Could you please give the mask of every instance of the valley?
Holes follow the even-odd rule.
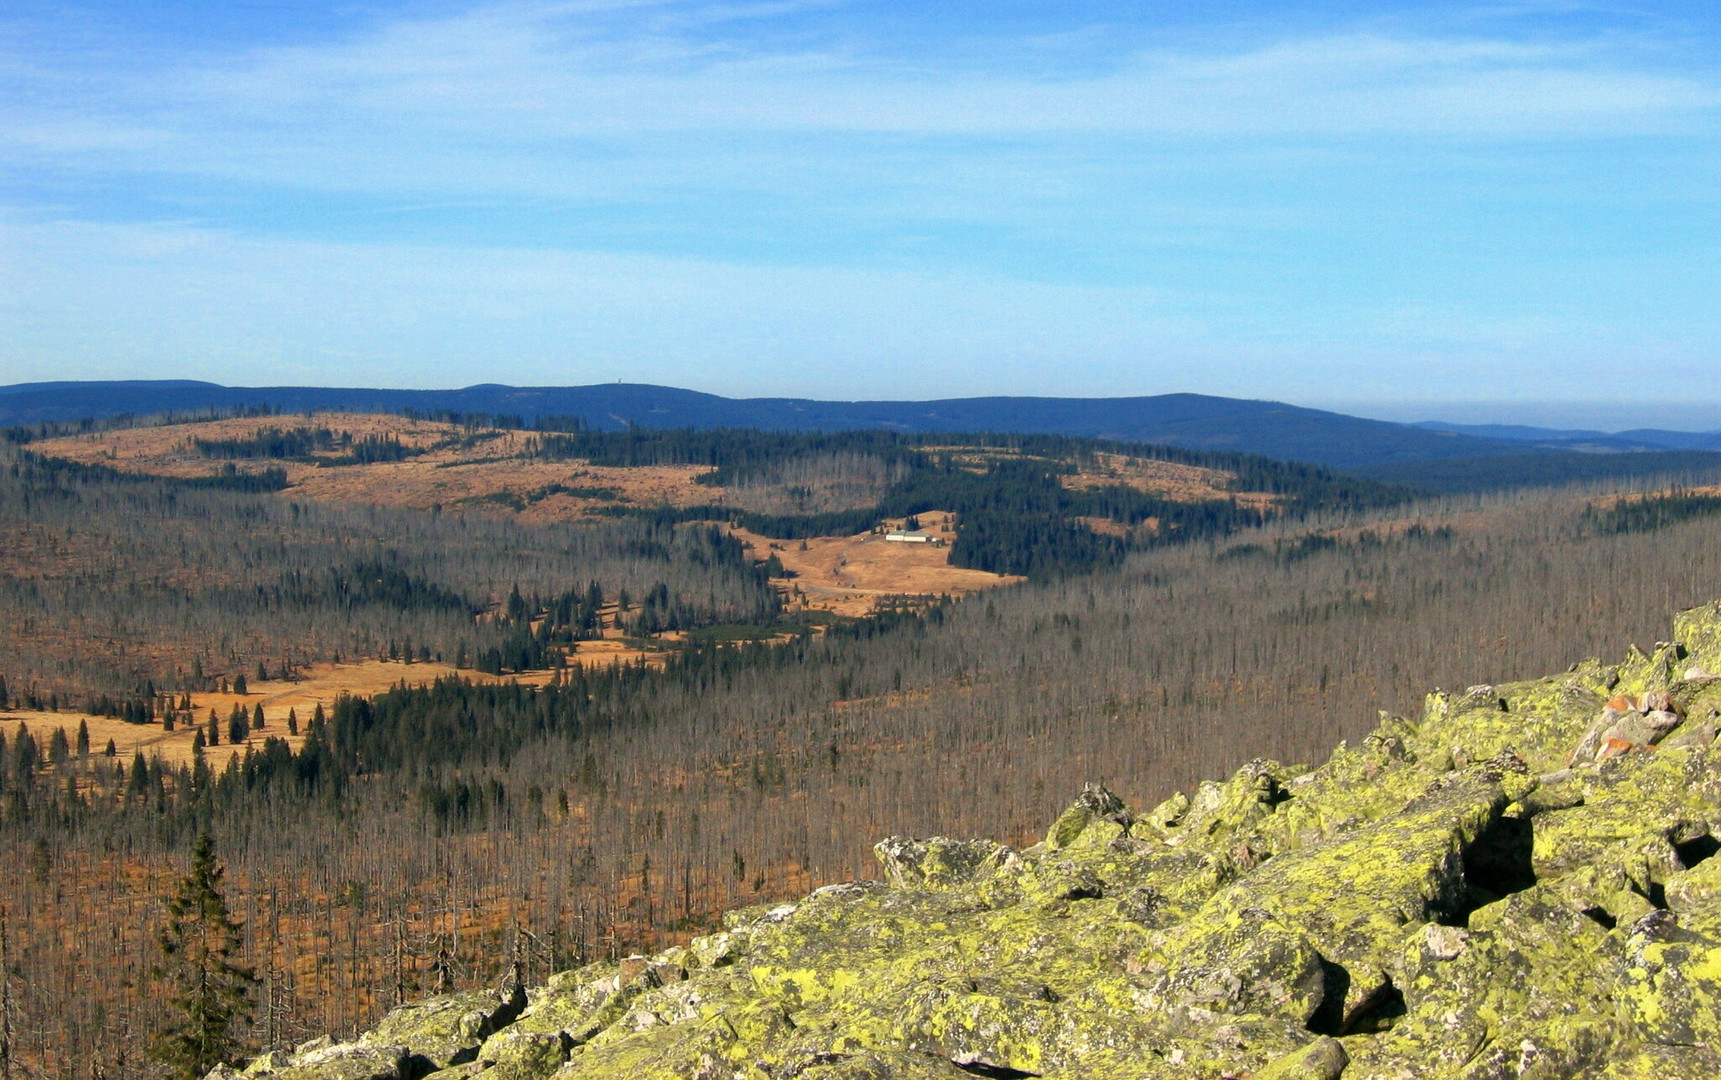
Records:
[[[251,1039],[264,1046],[364,1028],[399,999],[496,983],[515,962],[528,977],[677,944],[715,928],[718,912],[875,874],[870,843],[887,834],[987,836],[1024,846],[1083,782],[1102,782],[1138,807],[1255,758],[1302,762],[1374,726],[1377,710],[1413,710],[1429,686],[1466,686],[1654,640],[1664,612],[1704,601],[1721,580],[1721,556],[1708,539],[1715,499],[1664,484],[1431,500],[1282,462],[1055,440],[521,430],[472,420],[255,416],[29,437],[0,447],[0,604],[0,874],[21,991],[20,1056],[53,1075],[92,1055],[135,1061],[162,1010],[149,981],[162,892],[197,831],[216,836],[244,925],[245,958],[267,981]],[[527,496],[599,477],[605,490]],[[61,994],[101,973],[101,994]]]

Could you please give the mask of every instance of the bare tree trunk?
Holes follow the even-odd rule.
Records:
[[[405,973],[405,910],[403,906],[397,909],[395,921],[395,936],[393,952],[393,1006],[398,1007],[404,1003],[406,996]]]
[[[7,908],[0,906],[0,1078],[12,1080],[13,1044],[10,952],[9,948]]]

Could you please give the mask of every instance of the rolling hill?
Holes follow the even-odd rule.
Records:
[[[528,422],[543,416],[580,416],[594,429],[655,428],[752,428],[777,431],[890,430],[903,432],[988,431],[1070,435],[1253,453],[1339,468],[1522,452],[1520,444],[1355,417],[1280,403],[1186,394],[1123,398],[986,397],[929,401],[832,402],[790,398],[732,399],[688,390],[637,384],[606,384],[578,387],[517,387],[489,384],[453,390],[280,387],[243,388],[184,381],[34,383],[0,388],[0,425],[64,422],[126,414],[188,413],[262,406],[288,412],[319,410],[452,412],[515,415]]]
[[[920,401],[824,401],[795,398],[731,398],[678,388],[622,383],[566,387],[518,387],[491,383],[446,390],[320,387],[232,387],[197,381],[31,382],[0,387],[0,426],[59,424],[124,416],[223,414],[253,409],[287,413],[339,411],[516,418],[523,425],[578,417],[590,430],[749,429],[776,432],[892,431],[905,434],[997,432],[1071,436],[1260,455],[1332,468],[1376,480],[1437,491],[1466,491],[1633,477],[1703,478],[1721,466],[1721,434],[1645,430],[1611,434],[1496,425],[1400,424],[1270,401],[1182,393],[1120,398],[984,397]]]

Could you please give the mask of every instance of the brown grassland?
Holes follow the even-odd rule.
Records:
[[[578,520],[617,502],[643,506],[686,506],[721,500],[722,491],[694,484],[694,477],[711,470],[701,466],[602,467],[581,463],[537,461],[528,456],[530,433],[486,428],[476,441],[467,441],[468,430],[453,424],[372,414],[319,414],[308,417],[277,416],[239,418],[155,427],[127,428],[39,441],[31,448],[42,454],[144,474],[179,477],[214,476],[234,460],[199,454],[192,440],[239,440],[273,429],[326,428],[337,435],[392,438],[421,454],[403,460],[331,467],[314,462],[282,461],[295,498],[422,509],[467,508],[507,514],[510,497],[526,505],[518,512],[524,521],[545,522]],[[617,499],[601,499],[546,491],[553,486],[617,489]],[[270,462],[236,462],[241,469],[254,472]],[[329,461],[336,452],[314,455]]]
[[[481,683],[517,682],[529,686],[543,686],[559,678],[556,670],[533,670],[494,675],[433,661],[409,663],[370,659],[344,663],[317,662],[297,671],[293,680],[250,681],[246,693],[187,691],[194,724],[182,724],[170,733],[160,723],[136,724],[117,718],[73,710],[0,709],[0,732],[10,743],[23,725],[44,745],[56,728],[64,731],[68,741],[75,741],[80,724],[86,724],[92,751],[99,752],[111,738],[119,755],[129,762],[136,751],[175,767],[193,762],[195,736],[214,712],[224,734],[221,742],[202,750],[212,770],[219,772],[227,766],[227,758],[260,748],[266,738],[280,738],[297,751],[304,743],[304,728],[319,705],[329,711],[341,696],[367,698],[399,688],[424,686],[443,678],[459,678]],[[643,664],[661,669],[668,656],[664,652],[613,639],[579,642],[567,653],[567,663],[593,668],[619,664]],[[226,740],[227,720],[235,707],[243,708],[249,717],[260,704],[267,726],[252,730],[245,742],[236,745]],[[300,722],[300,734],[289,734],[289,713]]]
[[[943,596],[957,598],[985,589],[1020,582],[1024,578],[949,566],[952,515],[938,510],[918,515],[921,530],[942,540],[938,543],[902,543],[887,540],[882,530],[843,537],[821,537],[804,540],[776,540],[739,528],[732,533],[751,546],[753,557],[761,561],[775,554],[790,575],[780,586],[791,609],[821,610],[847,616],[865,616],[883,605]],[[888,519],[883,527],[900,530],[906,519]]]

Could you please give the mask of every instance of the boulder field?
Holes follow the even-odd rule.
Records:
[[[964,1080],[968,1078],[1371,1080],[1604,1077],[1708,1080],[1721,1075],[1721,858],[1721,745],[1721,603],[1678,615],[1673,640],[1612,665],[1589,659],[1552,678],[1429,695],[1419,719],[1383,716],[1374,732],[1315,767],[1260,761],[1138,813],[1104,788],[1089,786],[1034,845],[1020,851],[988,840],[892,837],[876,845],[883,879],[826,886],[799,901],[730,911],[721,931],[664,952],[556,974],[541,988],[442,997],[403,1007],[354,1042],[322,1040],[209,1074],[299,1080],[612,1080]]]

